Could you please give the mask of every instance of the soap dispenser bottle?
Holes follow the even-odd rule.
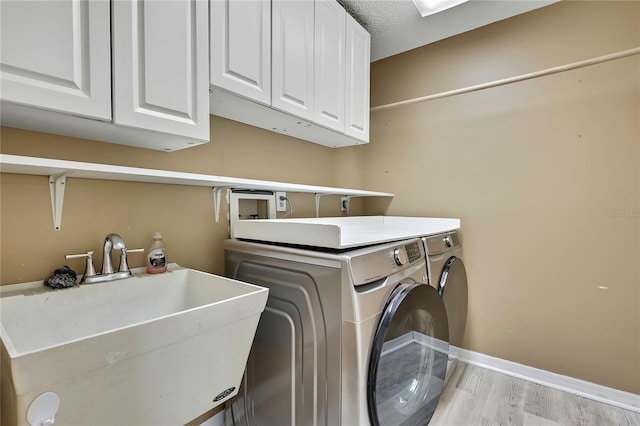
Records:
[[[155,232],[153,235],[153,240],[147,252],[147,266],[146,270],[148,274],[154,274],[166,272],[167,268],[166,256],[164,244],[162,236],[160,232]]]

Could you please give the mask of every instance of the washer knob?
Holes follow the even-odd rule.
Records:
[[[443,241],[446,246],[447,247],[449,248],[453,247],[453,243],[450,235],[448,235],[444,237]]]
[[[399,266],[403,266],[407,261],[408,260],[407,255],[405,250],[398,248],[396,248],[393,254],[395,263]]]

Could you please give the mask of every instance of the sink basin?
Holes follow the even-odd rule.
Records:
[[[0,288],[0,318],[2,349],[2,424],[28,424],[26,413],[32,401],[42,393],[54,391],[61,399],[55,423],[81,425],[147,424],[151,425],[184,424],[236,395],[260,315],[265,306],[268,290],[254,285],[181,267],[172,263],[167,274],[146,275],[143,268],[134,271],[134,278],[58,290],[46,289],[40,282],[11,285]]]

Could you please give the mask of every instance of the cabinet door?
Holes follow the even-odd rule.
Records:
[[[210,12],[211,84],[228,90],[240,95],[270,105],[271,92],[271,0],[215,0],[210,3]]]
[[[209,140],[208,63],[208,3],[201,0],[119,0],[113,2],[114,124],[157,131],[202,140]]]
[[[78,0],[42,1],[0,1],[1,55],[0,59],[1,81],[0,95],[2,100],[29,106],[103,120],[111,120],[110,14],[108,0],[84,1]]]
[[[345,105],[345,51],[346,11],[334,0],[315,0],[315,72],[314,103],[315,122],[344,133],[345,125],[344,117]]]
[[[351,17],[347,15],[346,40],[346,119],[345,133],[360,140],[369,142],[369,106],[370,100],[369,96],[370,70],[370,34]]]
[[[314,32],[314,0],[298,0],[294,1],[280,0],[273,0],[272,8],[272,106],[303,118],[313,120],[313,90],[314,66],[313,62]]]

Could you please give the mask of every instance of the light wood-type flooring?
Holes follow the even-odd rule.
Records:
[[[448,381],[430,425],[447,426],[476,426],[511,425],[534,426],[582,425],[597,426],[640,425],[640,413],[626,410],[499,373],[466,364],[460,363]]]

